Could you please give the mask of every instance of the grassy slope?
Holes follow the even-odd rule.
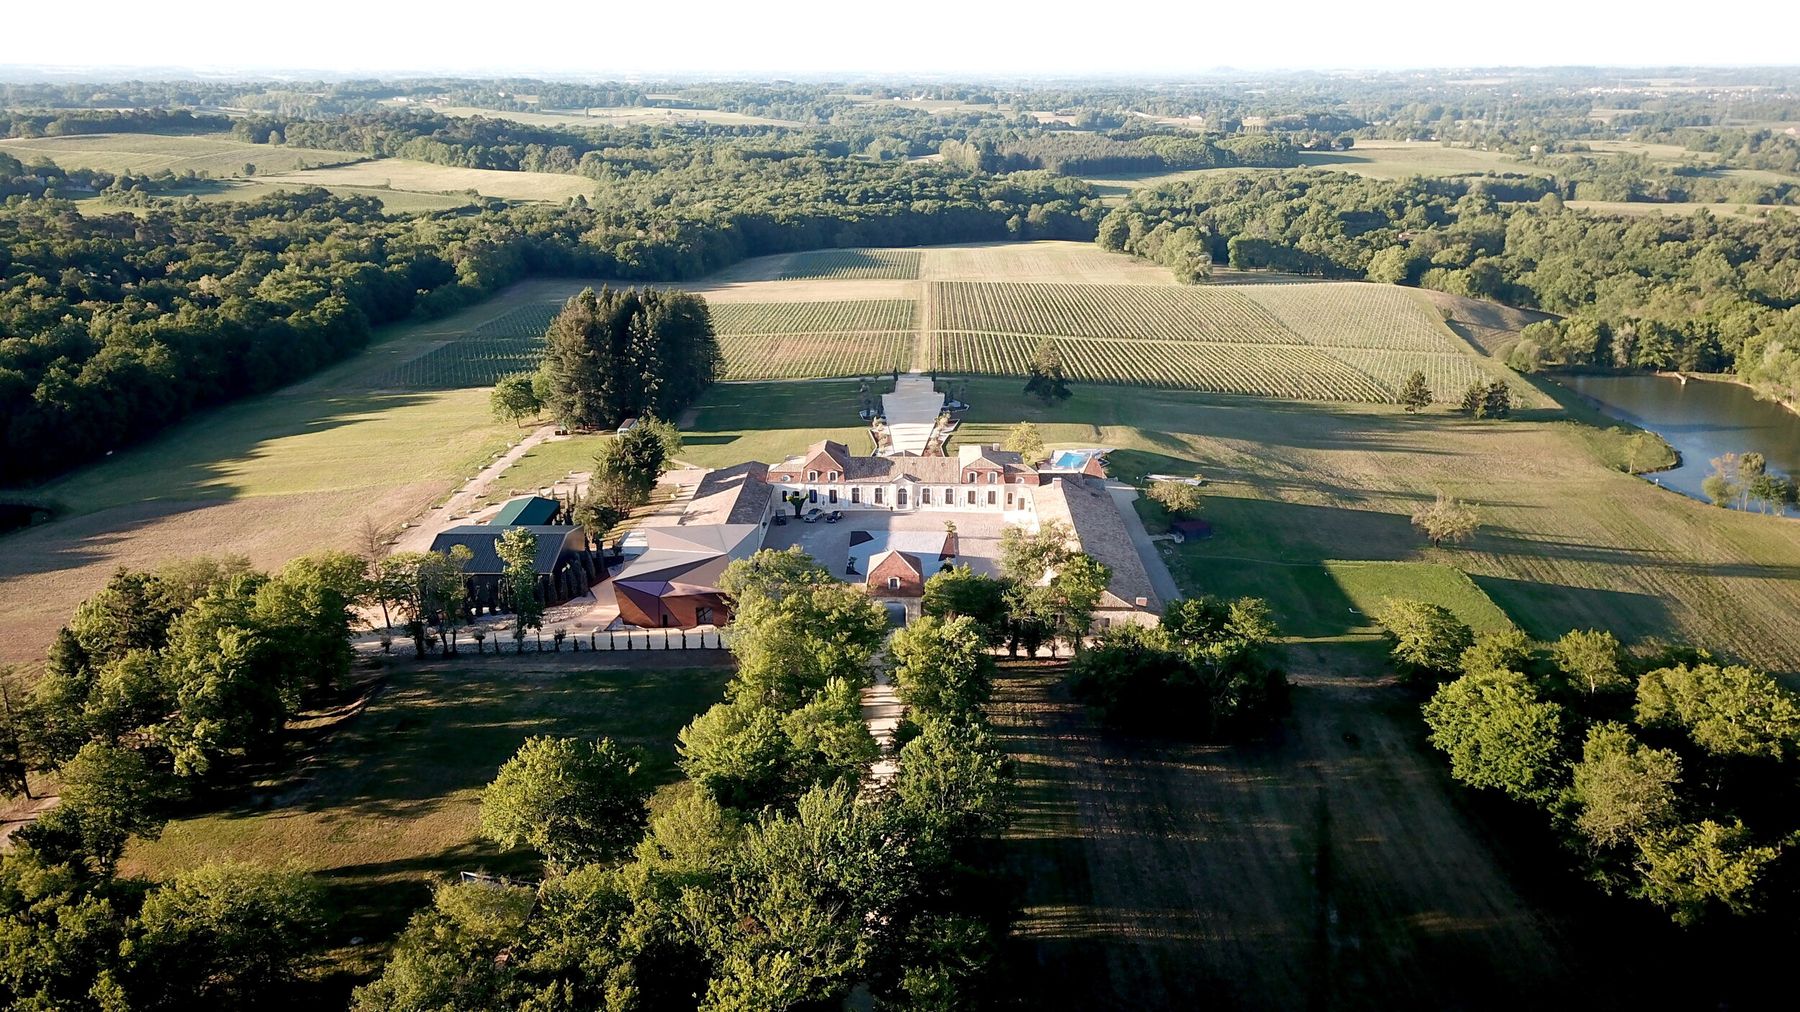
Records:
[[[841,440],[856,453],[869,452],[867,429],[858,422],[858,383],[854,380],[793,383],[723,383],[707,393],[683,423],[685,447],[682,459],[701,466],[716,467],[749,460],[774,463],[803,450],[808,444],[821,439]],[[876,393],[892,389],[891,379],[877,385]]]
[[[85,168],[111,172],[156,173],[166,169],[179,174],[189,171],[219,177],[240,176],[246,163],[255,165],[258,173],[286,172],[302,165],[328,165],[355,161],[365,157],[360,153],[247,143],[221,135],[171,135],[140,133],[104,133],[28,139],[0,140],[0,149],[28,162],[47,158],[63,168]]]
[[[117,566],[149,567],[171,557],[239,551],[265,567],[319,547],[348,547],[363,516],[394,525],[421,513],[518,436],[516,429],[491,420],[485,390],[398,393],[368,390],[367,378],[540,295],[545,283],[529,283],[454,317],[388,328],[360,355],[295,386],[201,415],[141,445],[31,491],[62,503],[68,511],[57,521],[7,536],[0,558],[0,619],[11,633],[0,641],[0,662],[35,660],[77,603],[97,589]]]
[[[1214,538],[1173,548],[1170,565],[1179,583],[1197,591],[1268,596],[1288,631],[1311,638],[1368,635],[1322,560],[1436,561],[1462,569],[1530,634],[1551,638],[1575,627],[1612,628],[1626,638],[1687,637],[1784,672],[1800,669],[1800,524],[1715,510],[1612,470],[1596,459],[1583,430],[1549,409],[1504,422],[1472,422],[1437,411],[1411,417],[1393,408],[1275,401],[1080,386],[1069,403],[1049,410],[1023,401],[1016,382],[973,381],[968,396],[974,407],[961,440],[999,440],[1020,417],[1035,420],[1050,444],[1112,446],[1115,473],[1202,473],[1209,478],[1202,515],[1214,524]],[[1407,518],[1440,489],[1478,505],[1484,528],[1465,549],[1429,549]]]
[[[528,735],[543,734],[606,737],[645,749],[649,773],[661,784],[674,780],[675,733],[721,694],[728,669],[639,667],[589,672],[576,668],[531,670],[529,656],[449,671],[401,669],[363,711],[304,730],[295,752],[298,771],[284,765],[274,779],[250,784],[207,812],[174,820],[156,842],[136,841],[126,856],[124,871],[160,877],[212,860],[241,860],[320,873],[333,903],[344,913],[333,932],[331,962],[346,975],[366,975],[377,970],[386,941],[429,896],[429,884],[464,870],[531,875],[536,867],[526,854],[505,854],[476,836],[479,792]],[[369,940],[358,947],[347,944],[354,935]]]

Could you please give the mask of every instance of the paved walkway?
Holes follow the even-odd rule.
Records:
[[[1135,487],[1116,481],[1108,481],[1106,486],[1124,520],[1126,529],[1142,561],[1153,588],[1165,606],[1181,598],[1182,594],[1169,571],[1155,542],[1151,540],[1133,504],[1139,493]]]
[[[880,749],[880,757],[870,766],[869,781],[879,787],[891,782],[898,774],[898,759],[895,744],[897,731],[905,709],[898,697],[897,688],[885,672],[877,674],[875,684],[863,689],[861,695],[861,710],[866,726]]]
[[[944,404],[944,396],[937,391],[929,378],[915,372],[903,375],[897,380],[895,391],[883,396],[883,412],[889,428],[892,453],[908,452],[923,454]]]

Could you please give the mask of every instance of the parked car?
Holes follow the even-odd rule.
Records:
[[[818,522],[823,515],[823,511],[816,507],[809,510],[805,513],[803,518],[804,522],[809,524]]]
[[[773,515],[772,521],[775,526],[784,526],[788,522],[786,513],[778,512]]]
[[[843,514],[841,510],[833,510],[825,518],[826,522],[834,524],[842,520]]]

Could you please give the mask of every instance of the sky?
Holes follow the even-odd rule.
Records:
[[[6,13],[0,66],[187,69],[219,73],[324,71],[336,74],[458,73],[596,77],[913,75],[970,78],[1200,75],[1220,68],[1321,70],[1499,66],[1795,65],[1792,0],[1730,0],[1678,9],[1666,0],[1509,0],[1503,3],[1317,0],[1222,4],[1205,0],[1134,0],[1124,4],[948,0],[793,0],[541,0],[512,4],[461,1],[313,0],[284,4],[183,0],[156,6],[139,0],[84,0],[77,7],[24,2]]]

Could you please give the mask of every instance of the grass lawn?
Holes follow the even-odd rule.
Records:
[[[540,443],[504,472],[492,490],[491,498],[504,495],[526,494],[536,489],[549,486],[575,472],[591,471],[595,457],[602,445],[614,437],[609,434],[584,434]]]
[[[478,794],[527,736],[541,734],[610,738],[644,748],[650,772],[659,784],[674,781],[675,733],[720,697],[729,669],[644,667],[622,670],[530,669],[508,661],[445,671],[400,668],[363,712],[301,730],[296,767],[284,767],[209,810],[174,820],[157,841],[135,841],[125,859],[125,871],[158,878],[212,860],[239,860],[318,873],[338,913],[331,956],[337,989],[377,971],[388,939],[429,896],[430,885],[464,870],[533,875],[536,863],[527,854],[502,852],[477,837]]]
[[[1371,619],[1378,616],[1387,599],[1412,598],[1447,608],[1477,633],[1500,632],[1513,628],[1513,624],[1504,612],[1462,571],[1446,565],[1415,562],[1360,562],[1328,561],[1322,564],[1358,612]]]
[[[870,444],[866,426],[860,422],[857,380],[716,384],[682,421],[685,447],[682,459],[700,466],[719,467],[750,460],[776,463],[822,438],[842,441],[855,453],[869,453]],[[877,396],[892,389],[892,379],[877,380],[871,391]]]

